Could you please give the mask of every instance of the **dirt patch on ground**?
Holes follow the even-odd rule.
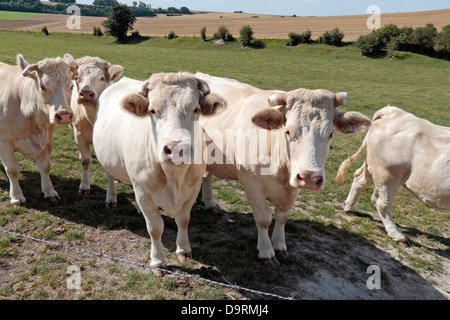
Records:
[[[367,20],[370,15],[359,15],[324,17],[294,17],[231,13],[206,13],[193,15],[173,16],[159,15],[155,18],[138,18],[133,28],[142,35],[158,37],[167,36],[172,30],[179,36],[200,37],[200,29],[206,26],[206,35],[211,38],[220,25],[226,25],[234,36],[238,36],[240,28],[245,25],[251,25],[255,37],[261,39],[287,39],[290,32],[302,32],[308,29],[312,30],[312,38],[315,39],[328,30],[338,27],[345,35],[344,41],[355,41],[359,36],[372,32],[367,27]],[[40,31],[43,26],[47,27],[50,32],[92,33],[94,27],[100,27],[105,18],[101,17],[81,17],[81,30],[67,28],[68,15],[60,15],[44,14],[18,20],[0,21],[0,29]],[[387,13],[381,15],[381,26],[392,23],[402,27],[407,26],[414,27],[423,26],[428,23],[434,24],[439,30],[450,22],[450,9],[439,10],[407,13]]]

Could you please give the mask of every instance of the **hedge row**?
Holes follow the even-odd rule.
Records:
[[[415,29],[411,27],[406,27],[400,28],[393,24],[388,24],[381,28],[376,30],[369,34],[364,36],[360,36],[355,45],[360,49],[362,54],[366,56],[374,55],[383,50],[387,50],[390,57],[392,56],[394,50],[413,52],[439,58],[450,59],[450,25],[443,27],[442,31],[438,32],[436,28],[433,24],[428,24],[423,27],[416,27]]]

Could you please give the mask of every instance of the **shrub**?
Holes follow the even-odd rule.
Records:
[[[400,30],[397,26],[397,25],[392,24],[388,24],[377,30],[376,33],[379,39],[379,41],[385,46],[393,39],[400,35]]]
[[[404,27],[399,29],[399,32],[397,37],[396,38],[398,50],[405,51],[412,51],[412,38],[414,31],[415,30],[411,27]]]
[[[170,31],[167,37],[169,40],[172,39],[179,37],[175,34],[175,33],[174,31]]]
[[[93,30],[93,35],[96,36],[103,36],[103,32],[102,32],[100,27],[95,27],[94,25]]]
[[[294,33],[293,32],[289,33],[289,39],[286,44],[286,45],[291,46],[295,46],[302,43],[310,43],[312,42],[311,37],[311,30],[308,30],[300,34]]]
[[[240,40],[242,45],[244,46],[248,46],[252,43],[253,39],[253,31],[249,25],[245,25],[247,26],[243,26],[240,30]]]
[[[445,25],[442,30],[434,39],[434,49],[440,57],[447,59],[450,59],[450,25]]]
[[[378,35],[377,34],[375,30],[371,33],[363,36],[360,36],[356,42],[356,46],[361,50],[362,55],[367,56],[371,55],[377,52],[383,48],[383,46],[379,39]]]
[[[229,30],[226,26],[222,25],[221,24],[218,28],[217,32],[214,35],[214,39],[221,39],[225,41],[233,41],[234,39]]]
[[[424,27],[418,27],[414,30],[412,39],[413,41],[413,51],[417,53],[428,54],[430,55],[434,53],[434,48],[433,50],[434,43],[434,39],[437,35],[437,30],[433,24],[428,24]]]
[[[205,41],[206,41],[206,27],[202,27],[200,31],[202,40]]]
[[[43,26],[41,30],[47,37],[49,34],[49,32],[46,26],[45,26],[44,27]]]
[[[323,35],[319,37],[318,42],[324,44],[332,45],[337,46],[342,45],[343,41],[342,41],[345,35],[344,35],[337,27],[330,31],[326,31]]]

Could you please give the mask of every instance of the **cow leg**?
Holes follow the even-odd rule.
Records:
[[[218,210],[220,209],[218,205],[215,202],[213,198],[212,187],[214,175],[206,171],[206,175],[207,176],[203,177],[202,184],[202,200],[205,206],[205,209],[209,209]]]
[[[114,177],[110,175],[107,172],[108,182],[107,192],[105,204],[106,204],[106,209],[110,210],[111,209],[115,209],[117,206],[117,190]]]
[[[37,165],[39,169],[41,178],[41,184],[42,192],[44,193],[44,197],[49,199],[53,201],[59,200],[60,198],[57,192],[55,191],[49,176],[50,168],[50,156],[51,144],[49,144],[45,150],[41,154],[37,159]]]
[[[81,181],[78,192],[81,195],[85,195],[85,196],[90,194],[90,174],[89,170],[92,162],[92,156],[90,150],[90,144],[83,139],[79,139],[77,142],[79,147],[81,163],[83,168]]]
[[[192,251],[190,245],[188,234],[188,226],[190,219],[190,211],[193,205],[193,203],[189,201],[189,203],[184,205],[182,209],[176,214],[175,219],[178,229],[176,241],[177,248],[176,252],[177,258],[180,262],[184,262],[188,259],[192,258]]]
[[[0,154],[0,159],[3,164],[10,183],[10,203],[14,205],[22,205],[26,206],[26,200],[23,195],[22,190],[19,184],[19,180],[18,179],[20,171],[20,166],[17,160],[14,155],[14,152],[11,146],[7,143],[0,141],[0,150],[3,150]]]
[[[373,181],[372,177],[368,170],[367,163],[364,163],[362,167],[361,167],[355,171],[354,178],[350,191],[344,204],[344,212],[351,212],[355,206],[359,198],[362,191],[369,183]]]
[[[387,232],[388,236],[402,244],[406,244],[406,238],[398,229],[392,217],[392,206],[396,191],[398,186],[394,186],[388,185],[382,184],[384,185],[375,185],[374,192],[372,196],[372,200],[375,204],[378,212],[381,218]]]
[[[135,191],[136,193],[136,200],[143,213],[146,222],[146,226],[149,234],[151,238],[151,249],[150,253],[151,261],[150,266],[152,267],[164,269],[168,266],[165,258],[164,249],[162,243],[161,238],[164,228],[164,222],[159,211],[159,208],[153,204],[149,197],[145,197],[145,195]],[[152,269],[153,273],[158,276],[162,276],[165,274],[164,271],[156,269]]]
[[[271,265],[275,264],[279,266],[279,262],[276,257],[269,235],[268,230],[272,220],[272,212],[268,206],[263,192],[261,187],[251,183],[247,184],[245,181],[241,180],[243,186],[250,206],[252,208],[253,214],[258,230],[258,237],[257,246],[259,259],[267,265]]]
[[[277,257],[280,258],[284,258],[288,256],[287,246],[285,240],[285,225],[289,212],[283,212],[278,209],[275,209],[275,223],[273,231],[272,236],[273,247]]]

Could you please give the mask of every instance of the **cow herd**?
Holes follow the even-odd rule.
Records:
[[[83,171],[78,192],[82,195],[90,194],[89,168],[92,160],[91,145],[108,178],[106,208],[113,208],[117,205],[115,180],[133,186],[137,210],[143,214],[151,241],[151,266],[164,269],[167,265],[161,240],[164,225],[159,208],[177,223],[176,253],[179,260],[184,261],[192,256],[188,233],[190,213],[200,191],[205,208],[217,208],[212,191],[213,178],[237,180],[241,182],[256,222],[258,233],[258,258],[266,264],[279,264],[279,259],[288,255],[284,229],[288,214],[302,188],[320,191],[325,187],[325,165],[333,135],[337,132],[345,135],[368,131],[361,148],[341,165],[336,179],[342,182],[345,169],[367,150],[367,158],[362,167],[356,171],[353,183],[344,207],[345,211],[352,211],[362,190],[370,182],[375,183],[372,197],[389,236],[404,244],[406,239],[392,220],[391,209],[395,192],[401,184],[428,207],[450,209],[450,128],[438,126],[395,107],[388,106],[376,112],[372,120],[358,112],[344,112],[337,109],[348,100],[345,92],[334,93],[326,90],[297,89],[290,91],[260,89],[236,80],[217,77],[201,73],[154,73],[145,82],[123,77],[124,68],[96,57],[73,58],[69,53],[62,58],[47,58],[30,65],[21,55],[17,55],[17,67],[0,63],[0,157],[10,182],[10,202],[15,205],[27,205],[19,183],[20,166],[13,153],[18,152],[37,159],[44,197],[56,201],[60,198],[49,179],[50,155],[54,138],[55,125],[71,125],[79,150]],[[275,225],[270,239],[268,230],[273,218],[268,202],[274,206]],[[161,275],[160,269],[154,269],[155,273]]]

